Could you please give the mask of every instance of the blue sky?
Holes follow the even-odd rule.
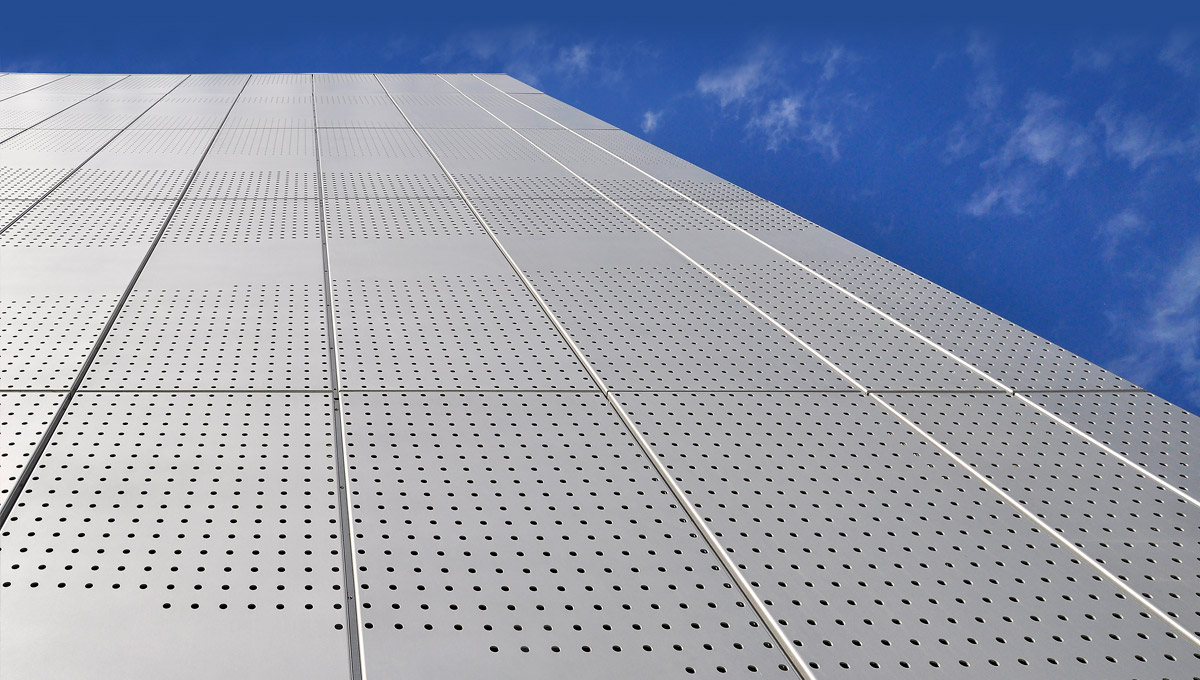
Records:
[[[8,25],[25,25],[0,44],[0,70],[181,72],[260,71],[504,71],[783,205],[1196,412],[1200,412],[1200,22],[1144,9],[1133,22],[1117,14],[1092,16],[1092,25],[1074,26],[1068,16],[1023,27],[1012,17],[942,15],[938,24],[876,11],[866,25],[848,8],[839,16],[747,12],[735,21],[698,10],[683,23],[667,9],[595,16],[544,14],[546,21],[513,19],[506,6],[482,5],[471,25],[439,16],[441,5],[418,12],[346,4],[335,15],[296,4],[275,12],[260,6],[206,5],[198,13],[152,4],[118,13],[106,7],[80,10],[77,21],[47,25],[46,17],[11,16]]]

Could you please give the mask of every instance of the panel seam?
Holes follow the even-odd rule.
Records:
[[[185,82],[191,75],[186,75],[179,82],[134,118],[122,128],[118,130],[98,148],[77,165],[23,210],[0,229],[0,236],[49,197],[56,190],[72,177],[118,137],[125,132],[155,106]],[[2,141],[6,142],[22,133],[18,133]],[[115,85],[122,80],[118,80],[107,87]],[[22,131],[27,132],[38,124]],[[104,91],[100,90],[89,97]],[[44,120],[49,120],[52,116]]]
[[[366,680],[362,621],[359,599],[360,590],[352,508],[348,484],[349,468],[345,443],[345,427],[340,388],[341,380],[338,356],[336,320],[332,300],[332,278],[322,173],[320,135],[316,107],[315,74],[309,74],[312,98],[318,208],[322,248],[324,297],[334,425],[335,465],[342,545],[344,604],[346,612],[350,672],[352,680]]]
[[[79,391],[85,377],[124,306],[134,289],[149,260],[197,175],[204,160],[213,146],[220,131],[249,80],[248,75],[220,126],[213,130],[213,135],[184,186],[181,189],[170,210],[118,301],[84,361],[66,396],[56,411],[50,423],[34,451],[30,456],[0,510],[0,530],[2,530],[26,485],[36,469],[58,426]],[[160,101],[185,82],[186,78],[157,100]]]
[[[0,98],[0,102],[6,101],[10,99],[27,93],[33,91],[50,84],[64,79],[73,74],[65,74],[63,75],[33,87],[13,94],[6,97]],[[4,75],[14,75],[10,73]]]
[[[949,456],[951,460],[968,471],[1035,524],[1077,554],[1102,575],[1199,648],[1200,639],[1089,556],[1081,549],[1028,510],[1024,506],[974,470],[956,455],[889,404],[878,394],[870,391],[812,348],[800,338],[676,246],[652,229],[609,196],[572,170],[552,155],[463,92],[457,91],[502,123],[511,131],[521,137],[585,185],[604,198],[624,214],[655,236],[722,287],[728,291],[831,368],[839,375],[865,395],[871,397],[908,427],[935,445],[937,450]]]
[[[477,79],[503,94],[620,161],[675,194],[740,232],[829,286],[880,316],[899,328],[992,383],[1007,393],[1028,404],[1052,420],[1158,485],[1200,508],[1200,499],[1195,498],[1136,462],[1060,417],[1018,394],[1019,390],[1009,386],[880,309],[720,214],[601,145],[499,88],[476,75]],[[506,125],[504,121],[491,114]]]
[[[414,126],[414,131],[441,167],[473,214],[487,232],[518,276],[592,378],[619,419],[633,437],[685,513],[764,625],[795,672],[806,680],[816,680],[808,665],[752,586],[729,556],[727,551],[671,474],[669,469],[659,458],[613,393],[606,385],[533,285],[491,229],[444,164]],[[494,115],[439,75],[441,79],[470,101],[490,115]]]
[[[1,140],[0,143],[6,142],[24,133],[32,130],[43,123],[57,116],[86,101],[125,80],[132,76],[127,74],[100,89],[65,107],[55,112],[33,124]],[[180,81],[181,84],[186,77]],[[156,104],[158,100],[154,102]]]

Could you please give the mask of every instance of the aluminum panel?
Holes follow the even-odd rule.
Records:
[[[560,129],[530,129],[521,131],[521,134],[586,180],[642,180],[645,176],[640,172],[581,138],[572,131]]]
[[[701,182],[717,182],[720,178],[680,158],[658,148],[624,131],[613,129],[598,129],[594,130],[580,129],[579,133],[604,148],[661,180],[689,180]],[[549,114],[561,122],[566,122],[554,114]]]
[[[546,115],[568,128],[583,130],[606,129],[615,129],[613,126],[595,117],[581,111],[545,94],[534,94],[516,93],[512,97]]]
[[[206,169],[202,165],[187,193],[187,198],[196,199],[314,199],[318,197],[317,176],[315,170],[310,172],[286,170],[220,170]],[[315,156],[312,160],[315,169]]]
[[[313,85],[318,93],[333,95],[348,95],[371,94],[379,93],[381,89],[379,83],[372,74],[354,73],[318,73],[313,76]]]
[[[435,74],[378,74],[378,79],[386,91],[394,95],[405,94],[444,93],[456,93],[455,88]]]
[[[242,94],[230,112],[224,127],[231,129],[245,128],[254,129],[291,128],[311,129],[315,125],[312,98],[307,89],[300,95],[260,95]]]
[[[957,393],[953,394],[887,394],[887,400],[898,410],[1120,579],[1180,622],[1188,631],[1200,630],[1200,507],[1138,475],[1129,463],[1108,454],[1009,395]]]
[[[0,392],[0,504],[4,503],[50,424],[57,409],[66,396],[66,392]]]
[[[138,285],[124,305],[82,384],[84,390],[324,390],[331,384],[323,288],[320,284],[233,284],[215,278],[206,286],[169,288]],[[157,282],[165,278],[157,271],[142,280]]]
[[[507,74],[474,74],[480,79],[506,93],[541,93],[537,89]]]
[[[323,261],[321,243],[315,240],[295,239],[281,239],[257,242],[159,242],[139,280],[139,287],[173,289],[203,289],[233,285],[265,285],[269,286],[320,285],[323,280]]]
[[[606,267],[583,271],[532,268],[514,251],[516,262],[524,267],[539,292],[605,383],[613,389],[668,390],[846,390],[850,385],[774,327],[690,265]]]
[[[477,393],[397,393],[343,394],[362,595],[366,670],[368,677],[411,675],[422,678],[645,677],[795,676],[750,608],[604,399],[598,394]]]
[[[411,236],[401,241],[335,240],[330,243],[334,317],[336,325],[341,389],[389,389],[510,390],[514,389],[585,390],[597,388],[490,239],[479,236]]]
[[[0,652],[7,675],[48,679],[92,677],[191,678],[236,677],[350,678],[343,598],[331,403],[329,395],[85,393],[76,397],[3,531],[3,607],[0,611]],[[131,649],[137,649],[137,664],[130,666]],[[118,613],[121,625],[105,625]],[[62,639],[78,643],[64,650]]]
[[[149,244],[163,225],[174,203],[167,200],[115,200],[75,201],[43,200],[0,235],[0,245],[42,248],[84,248]]]
[[[333,95],[329,94],[319,94],[316,99],[316,118],[318,126],[328,128],[409,128],[409,125],[388,96],[377,85],[366,93]]]
[[[121,133],[87,164],[87,168],[109,170],[194,170],[215,134],[215,129],[153,129],[149,130],[126,130]]]
[[[320,240],[320,214],[318,201],[310,199],[277,200],[273,199],[205,199],[182,201],[163,237],[163,241],[178,243],[259,243],[290,239]]]
[[[392,198],[348,199],[334,198],[325,200],[326,217],[330,239],[402,239],[427,236],[484,236],[486,233],[461,199],[400,199]]]
[[[0,245],[0,304],[2,308],[0,342],[6,360],[0,367],[0,391],[25,390],[40,391],[69,389],[146,251],[144,245],[79,248],[43,248]]]
[[[484,84],[484,91],[473,91],[463,90],[479,105],[502,120],[505,124],[518,129],[548,129],[561,130],[561,126],[556,122],[515,100],[506,94],[497,92],[489,86]]]
[[[440,174],[441,170],[436,161],[424,146],[415,132],[407,129],[367,129],[363,128],[333,129],[323,128],[318,131],[322,171],[330,173],[360,172],[406,174]]]
[[[500,236],[543,236],[573,234],[646,234],[643,227],[605,200],[551,199],[491,199],[473,198],[472,202],[491,228]]]
[[[192,172],[190,168],[134,170],[89,168],[85,165],[54,190],[50,198],[66,200],[143,199],[176,199],[183,191]]]
[[[425,94],[393,94],[394,101],[414,127],[422,129],[429,128],[505,128],[504,124],[479,107],[469,99],[458,93],[448,94],[429,93]]]
[[[1090,678],[1175,677],[1191,675],[1196,649],[1064,549],[864,394],[681,394],[620,394],[620,402],[788,633],[817,678]]]
[[[46,84],[65,76],[60,74],[17,73],[8,73],[0,82],[0,94],[11,95],[42,87]]]
[[[1008,386],[1018,390],[1109,389],[1128,389],[1136,386],[1098,366],[1000,317],[901,267],[876,256],[864,258],[804,259],[801,252],[790,253],[815,270]]]
[[[324,196],[331,199],[344,198],[459,198],[458,194],[449,180],[439,169],[434,172],[435,162],[428,172],[420,173],[386,172],[346,172],[330,171],[323,156],[321,179]]]
[[[1194,498],[1200,498],[1200,490],[1193,481],[1198,474],[1194,469],[1200,462],[1200,418],[1152,394],[1140,392],[1123,392],[1029,393],[1025,396],[1162,479],[1187,492]]]
[[[453,174],[477,174],[510,177],[528,176],[545,177],[569,177],[570,173],[556,164],[514,132],[507,130],[453,129],[431,129],[422,131],[423,136],[435,154]]]
[[[316,164],[314,136],[311,129],[245,129],[232,128],[219,131],[213,144],[201,167],[205,171],[302,171],[315,169]]]
[[[0,165],[0,186],[4,187],[4,198],[10,200],[37,200],[41,198],[71,172],[68,168],[24,168]]]
[[[6,227],[21,215],[33,205],[35,201],[31,199],[19,200],[0,199],[0,227]]]

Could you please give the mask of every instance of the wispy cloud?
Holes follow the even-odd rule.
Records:
[[[548,30],[535,26],[467,32],[450,37],[422,59],[423,63],[433,66],[452,65],[458,68],[504,71],[519,79],[537,85],[549,79],[570,83],[586,79],[591,82],[613,83],[624,78],[625,61],[631,53],[640,51],[633,46],[556,39]]]
[[[1169,35],[1165,44],[1160,51],[1158,57],[1161,62],[1185,77],[1190,76],[1200,71],[1200,50],[1197,45],[1200,40],[1196,33],[1183,30],[1176,30]]]
[[[657,130],[660,124],[665,111],[660,110],[658,111],[646,111],[643,115],[641,125],[641,129],[643,133],[648,134]]]
[[[763,140],[765,148],[771,151],[782,151],[795,142],[821,154],[831,161],[840,160],[844,127],[834,122],[847,120],[866,105],[855,93],[835,83],[839,75],[854,68],[862,59],[842,45],[834,44],[797,58],[768,45],[761,46],[751,53],[735,62],[701,74],[696,81],[695,92],[701,96],[716,101],[724,114],[743,120],[746,131]]]
[[[1140,312],[1131,316],[1114,316],[1115,332],[1131,344],[1132,350],[1113,363],[1115,370],[1140,384],[1152,383],[1157,377],[1169,371],[1175,372],[1191,392],[1194,399],[1200,399],[1200,238],[1196,238],[1187,246],[1180,257],[1165,268],[1166,273],[1155,290],[1147,297]]]
[[[1127,161],[1131,169],[1136,169],[1150,161],[1184,153],[1196,147],[1195,139],[1174,139],[1158,124],[1145,114],[1137,113],[1122,113],[1115,104],[1110,103],[1100,108],[1095,116],[1105,130],[1105,148],[1109,154]]]
[[[993,178],[972,195],[964,207],[965,212],[976,217],[983,217],[998,209],[1013,215],[1022,215],[1038,200],[1037,183],[1033,173],[1026,171],[1018,171]]]
[[[1102,243],[1102,257],[1107,261],[1113,261],[1120,253],[1120,247],[1132,236],[1146,231],[1148,226],[1144,217],[1135,208],[1126,208],[1112,217],[1101,225],[1097,233],[1097,237]]]
[[[988,116],[998,108],[1004,93],[1004,89],[1000,82],[995,62],[994,46],[978,32],[973,32],[969,38],[966,50],[975,72],[973,81],[967,93],[967,100],[972,109]]]
[[[1000,153],[991,161],[1006,167],[1020,161],[1026,161],[1042,166],[1057,166],[1069,178],[1074,176],[1093,155],[1095,148],[1091,135],[1084,126],[1070,119],[1064,114],[1065,103],[1061,100],[1036,92],[1028,97],[1025,108],[1025,114],[1018,126],[1012,131]]]
[[[759,89],[776,76],[778,57],[771,48],[763,46],[739,63],[701,74],[697,80],[696,89],[701,94],[716,97],[722,108],[741,103],[756,96]]]
[[[984,140],[992,134],[992,127],[1002,102],[1005,90],[999,79],[993,44],[978,32],[973,32],[969,37],[964,51],[971,64],[972,78],[964,94],[968,109],[967,114],[956,122],[947,135],[942,159],[948,162],[959,160],[978,151]],[[939,57],[933,68],[938,68],[944,59]]]

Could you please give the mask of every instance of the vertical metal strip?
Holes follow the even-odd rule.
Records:
[[[5,97],[0,98],[0,102],[5,101],[14,97],[24,94],[69,77],[72,74],[65,74],[41,84]],[[12,75],[11,73],[5,75]]]
[[[320,136],[316,109],[315,74],[309,74],[312,96],[314,141],[316,153],[318,200],[323,266],[323,282],[332,397],[337,488],[341,542],[344,599],[351,679],[362,680],[366,677],[362,626],[359,599],[359,586],[352,506],[348,486],[348,463],[344,441],[344,421],[340,389],[340,368],[338,358],[336,321],[332,305],[332,285],[327,224],[322,176]]]
[[[68,180],[110,144],[119,136],[126,131],[152,108],[164,99],[190,77],[189,75],[185,77],[121,129],[117,131],[97,149],[46,191],[29,206],[23,210],[0,229],[0,235],[22,218],[53,193],[59,187]],[[115,81],[110,87],[122,81]],[[18,135],[14,135],[2,141],[10,139]]]
[[[420,132],[413,125],[413,130],[442,170],[468,208],[486,232],[526,288],[600,390],[617,416],[633,437],[681,507],[764,625],[796,673],[805,680],[816,680],[810,669],[776,619],[731,559],[727,550],[701,516],[665,465],[653,450],[614,395],[605,384],[533,285],[464,192],[458,182]],[[396,108],[412,127],[411,121],[389,92],[383,88]]]
[[[915,338],[980,376],[1088,442],[1161,487],[1193,505],[1200,507],[1200,499],[1194,497],[1139,465],[1126,456],[1076,427],[1061,417],[1042,407],[978,367],[880,309],[720,214],[617,154],[544,113],[481,78],[476,74],[477,79],[621,162],[664,188],[765,247],[775,254],[801,269]]]
[[[77,101],[25,128],[7,137],[0,141],[2,143],[14,138],[26,132],[76,106],[88,100],[104,91],[129,78],[131,75],[125,75],[115,81]]]
[[[814,356],[833,369],[862,393],[871,397],[901,422],[935,446],[938,450],[978,479],[1037,526],[1080,557],[1085,562],[1094,568],[1105,578],[1134,599],[1152,614],[1161,619],[1195,645],[1200,648],[1200,639],[1116,576],[1054,529],[1031,513],[1019,502],[987,480],[947,447],[927,433],[889,404],[877,393],[872,392],[839,369],[830,361],[776,320],[626,209],[613,199],[572,170],[561,161],[457,88],[458,92],[523,139],[665,244],[753,310],[764,319],[782,331]]]
[[[46,430],[0,510],[0,530],[16,505],[22,492],[37,466],[55,431],[72,402],[102,345],[137,283],[149,260],[197,175],[202,164],[215,142],[220,131],[249,80],[248,76],[220,124],[214,131],[212,136],[147,250],[80,369],[66,396],[58,408]],[[162,97],[170,94],[174,87]]]

